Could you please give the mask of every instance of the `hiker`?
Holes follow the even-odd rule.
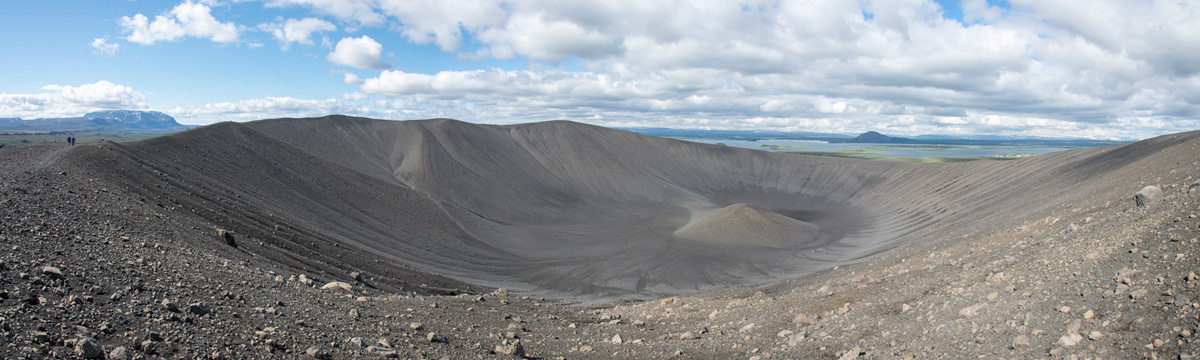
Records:
[[[74,136],[70,137],[70,143],[73,147],[74,146],[76,141],[74,137],[72,137]]]

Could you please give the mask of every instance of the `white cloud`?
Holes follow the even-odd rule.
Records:
[[[420,44],[435,43],[444,51],[457,51],[461,44],[463,31],[473,32],[503,23],[506,18],[506,13],[500,0],[379,0],[379,7],[381,12],[399,21],[401,34],[413,42]]]
[[[129,34],[125,39],[131,42],[148,45],[161,41],[174,41],[186,36],[205,38],[218,43],[234,43],[238,41],[240,30],[238,26],[232,22],[221,23],[212,16],[211,10],[208,6],[190,1],[186,1],[176,7],[166,15],[156,15],[152,22],[144,14],[137,14],[132,17],[122,17],[119,22],[124,31]]]
[[[376,0],[270,0],[266,2],[266,7],[306,6],[314,9],[321,13],[331,15],[342,21],[352,22],[362,25],[380,25],[385,23],[386,19],[383,15],[376,11]]]
[[[370,108],[362,106],[350,104],[337,99],[299,99],[291,97],[264,97],[231,102],[211,103],[200,106],[178,106],[155,109],[170,114],[180,122],[186,124],[209,124],[224,121],[245,121],[286,117],[311,117],[335,114],[342,114],[360,116],[368,116],[372,115]]]
[[[497,59],[530,60],[524,70],[383,71],[367,79],[345,72],[341,81],[360,88],[336,101],[360,101],[369,96],[379,104],[365,113],[395,117],[451,116],[493,122],[562,118],[614,124],[642,119],[652,126],[769,127],[784,129],[859,132],[865,129],[954,133],[978,131],[1080,134],[1099,137],[1135,137],[1188,129],[1200,115],[1200,38],[1200,3],[1167,0],[1059,1],[1009,0],[1009,7],[992,6],[984,0],[962,0],[963,21],[942,18],[942,8],[933,0],[857,1],[826,0],[668,1],[617,0],[594,2],[520,0],[267,0],[265,8],[306,7],[314,16],[261,25],[284,47],[319,42],[332,50],[325,58],[333,64],[368,70],[390,69],[378,40],[390,35],[417,44],[432,44],[467,61]],[[152,19],[140,14],[120,19],[128,41],[145,44],[191,37],[237,42],[238,26],[216,21],[205,3],[188,2]],[[340,29],[348,33],[382,31],[332,42],[324,35]],[[100,54],[110,45],[105,38],[92,44]]]
[[[120,45],[115,43],[108,43],[108,38],[107,37],[103,38],[98,38],[94,39],[91,45],[97,53],[106,55],[111,56],[119,49]]]
[[[34,94],[14,94],[0,93],[0,117],[44,118],[80,116],[87,112],[106,109],[146,109],[146,96],[126,86],[114,84],[107,81],[98,82],[77,86],[61,85],[46,85],[41,88],[50,92]]]
[[[335,64],[353,67],[361,69],[379,70],[392,67],[391,65],[381,60],[382,50],[382,45],[364,34],[362,37],[356,38],[349,37],[341,39],[336,45],[333,51],[327,55],[327,60]]]
[[[327,31],[336,31],[337,27],[333,24],[327,21],[316,18],[305,18],[303,19],[288,19],[282,23],[273,23],[261,24],[259,28],[271,32],[276,39],[280,43],[280,47],[285,50],[289,49],[291,44],[295,43],[306,45],[313,45],[312,34]]]
[[[971,23],[981,22],[986,23],[994,22],[1002,18],[1005,14],[1005,10],[999,7],[989,5],[986,0],[962,0],[961,5],[964,22]]]
[[[479,33],[479,39],[491,45],[489,50],[495,57],[502,58],[510,57],[514,54],[522,54],[534,60],[554,62],[560,62],[570,57],[577,57],[587,59],[599,59],[620,54],[623,50],[619,40],[596,30],[590,30],[570,21],[546,19],[545,14],[515,14],[504,27],[488,29]]]

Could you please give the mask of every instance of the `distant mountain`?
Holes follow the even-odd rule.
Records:
[[[888,136],[882,134],[874,131],[869,131],[859,135],[850,140],[849,142],[854,143],[891,143],[895,139],[901,139]]]
[[[95,124],[103,126],[108,126],[117,125],[132,129],[173,130],[183,128],[184,126],[176,122],[174,118],[166,114],[155,111],[111,110],[86,113],[83,118],[91,120]]]
[[[87,113],[83,117],[63,118],[44,118],[28,120],[17,118],[0,118],[0,133],[7,132],[45,132],[68,131],[174,131],[189,127],[179,123],[171,116],[157,111],[117,110],[106,110]]]
[[[716,130],[694,129],[656,128],[621,128],[621,129],[645,135],[664,137],[689,138],[720,138],[750,140],[768,138],[795,138],[848,139],[851,137],[844,134],[812,132],[794,132],[759,130]]]

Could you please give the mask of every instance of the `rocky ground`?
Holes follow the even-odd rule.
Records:
[[[214,246],[215,228],[196,217],[186,216],[124,187],[114,185],[60,159],[71,149],[62,144],[45,144],[0,150],[0,245],[7,249],[0,257],[0,359],[79,358],[138,359],[399,358],[723,358],[762,359],[819,358],[1192,358],[1199,355],[1200,284],[1200,189],[1195,139],[1141,163],[1143,177],[1097,178],[1010,219],[967,229],[951,229],[869,260],[766,286],[722,288],[655,301],[578,304],[527,296],[498,289],[458,289],[453,295],[415,296],[383,292],[365,285],[297,271],[236,247]],[[1132,193],[1147,185],[1158,185],[1166,195],[1142,208],[1133,204]]]

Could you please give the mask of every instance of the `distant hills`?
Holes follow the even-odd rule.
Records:
[[[844,134],[811,132],[792,132],[757,130],[714,130],[692,129],[658,128],[619,128],[621,129],[645,135],[680,138],[715,138],[749,140],[753,140],[769,138],[824,139],[849,139],[852,137]]]
[[[106,110],[87,113],[83,117],[61,118],[44,118],[25,120],[18,118],[0,118],[0,133],[33,133],[75,131],[112,131],[116,132],[133,131],[173,131],[187,128],[190,126],[179,124],[172,116],[155,111],[119,110]]]
[[[882,143],[905,142],[910,142],[911,139],[892,137],[873,131],[869,131],[859,135],[848,141],[851,143]]]
[[[1128,143],[1123,141],[1071,139],[1026,138],[983,135],[950,136],[942,135],[920,135],[910,138],[888,136],[875,131],[869,131],[856,136],[832,133],[766,131],[744,130],[707,130],[656,128],[622,128],[626,130],[641,134],[663,137],[709,139],[726,139],[752,141],[772,139],[814,140],[835,143],[911,144],[952,145],[971,146],[1024,145],[1082,147],[1110,145]]]

